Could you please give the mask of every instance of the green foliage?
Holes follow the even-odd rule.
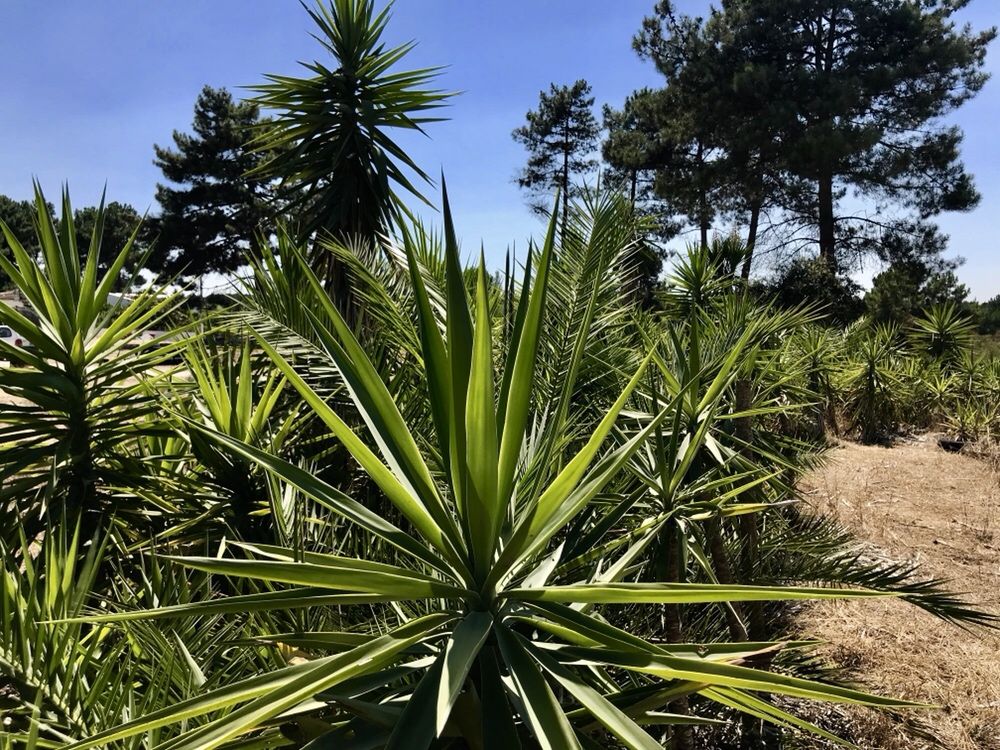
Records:
[[[297,409],[289,409],[286,414],[279,414],[286,381],[279,373],[255,365],[250,342],[245,342],[240,350],[219,349],[196,339],[185,351],[184,362],[194,384],[192,391],[179,393],[178,408],[186,417],[181,429],[199,468],[199,483],[217,497],[209,510],[224,517],[221,529],[232,529],[242,541],[272,541],[271,525],[282,525],[287,519],[280,508],[273,507],[275,498],[267,478],[257,465],[220,448],[213,442],[204,438],[203,429],[210,428],[235,440],[279,454],[297,423]]]
[[[17,201],[4,195],[0,195],[0,220],[4,221],[16,237],[34,238],[34,225],[35,207],[32,201]],[[10,250],[5,238],[0,237],[0,252],[7,257],[10,257]],[[33,255],[38,252],[38,247],[33,244],[33,240],[28,242],[27,251]],[[10,288],[14,283],[3,274],[2,285],[4,289]],[[50,213],[54,210],[50,205]]]
[[[392,138],[392,130],[421,131],[424,125],[441,119],[428,113],[440,108],[451,94],[427,88],[441,69],[392,70],[414,46],[413,42],[387,49],[383,40],[391,5],[376,13],[373,0],[320,0],[309,13],[317,28],[316,38],[331,56],[333,65],[319,61],[302,64],[310,74],[303,78],[268,74],[266,83],[256,86],[254,103],[275,113],[273,122],[255,142],[258,150],[275,154],[252,171],[252,176],[279,180],[279,195],[295,219],[294,229],[302,239],[320,231],[342,240],[353,234],[367,239],[393,223],[400,207],[399,190],[421,198],[407,171],[426,181],[427,176]]]
[[[97,270],[104,275],[120,248],[128,244],[136,227],[142,223],[142,218],[131,205],[112,202],[102,207],[85,207],[74,212],[73,223],[77,246],[81,253],[80,263],[85,263],[90,241],[99,215],[103,216],[103,229]],[[15,201],[5,196],[0,196],[0,219],[6,223],[14,236],[19,238],[26,251],[34,257],[38,257],[42,250],[36,239],[36,204],[32,201]],[[131,244],[131,254],[122,270],[114,291],[121,291],[146,255],[150,244],[148,232],[144,228]],[[6,239],[0,236],[0,251],[9,258],[10,250]],[[47,202],[48,215],[56,220],[55,208]],[[10,286],[12,282],[3,275],[4,286]]]
[[[880,324],[871,319],[861,319],[842,335],[838,359],[844,370],[832,380],[833,390],[851,427],[866,441],[889,440],[899,431],[909,429],[942,429],[961,441],[992,440],[1000,425],[1000,381],[997,376],[1000,360],[991,352],[978,346],[971,319],[953,302],[929,306],[914,318],[905,331],[895,324]]]
[[[392,72],[411,46],[384,47],[388,13],[367,0],[330,0],[310,12],[336,65],[308,64],[309,78],[271,76],[250,105],[208,88],[199,99],[195,136],[175,136],[179,153],[158,150],[166,176],[191,188],[160,190],[182,220],[207,205],[212,209],[166,245],[170,262],[237,264],[248,248],[269,178],[290,212],[254,252],[240,296],[194,323],[179,322],[180,298],[135,284],[137,217],[125,206],[73,212],[65,195],[60,222],[38,191],[32,213],[0,203],[20,225],[3,233],[10,252],[0,263],[31,309],[28,316],[0,304],[0,321],[30,343],[26,350],[0,343],[9,366],[1,370],[0,697],[9,720],[0,736],[0,749],[108,747],[112,750],[326,748],[702,747],[726,731],[750,747],[766,734],[803,732],[847,744],[788,708],[787,697],[902,709],[913,705],[829,682],[784,630],[789,604],[815,598],[892,596],[958,625],[995,625],[994,618],[912,567],[861,555],[849,533],[798,509],[796,482],[821,457],[826,433],[841,418],[864,440],[882,439],[910,426],[947,426],[962,440],[990,440],[1000,427],[1000,362],[972,348],[969,323],[955,304],[928,308],[906,329],[864,321],[840,332],[822,310],[854,313],[859,295],[825,260],[796,263],[763,300],[746,282],[756,234],[709,238],[706,221],[718,212],[759,220],[790,168],[780,155],[781,100],[764,102],[777,84],[761,66],[739,66],[758,21],[730,15],[776,9],[760,0],[726,3],[705,25],[684,19],[647,23],[643,44],[668,78],[667,92],[642,92],[607,117],[614,189],[576,189],[570,173],[588,168],[595,126],[587,84],[552,91],[522,134],[539,148],[536,183],[564,188],[543,242],[501,275],[463,267],[446,195],[443,233],[401,218],[399,191],[418,194],[407,173],[425,176],[388,135],[395,128],[419,130],[448,95],[426,89],[437,70]],[[649,220],[658,202],[700,226],[703,240],[683,254],[651,305],[651,238],[670,230]],[[941,272],[936,234],[925,225],[880,258]],[[243,148],[261,104],[279,113],[250,150]],[[922,154],[956,180],[947,147]],[[930,300],[949,284],[944,275],[917,288]],[[741,105],[759,116],[741,132],[732,117]],[[967,59],[961,81],[974,90],[978,60]],[[787,192],[802,201],[812,187],[792,179]],[[560,106],[580,129],[558,129]]]
[[[863,441],[872,442],[888,438],[897,428],[900,420],[899,405],[904,397],[901,393],[906,386],[901,374],[902,339],[898,328],[890,325],[870,325],[862,320],[849,335],[853,354],[850,369],[845,372],[842,396],[846,413],[853,426],[858,430]]]
[[[819,306],[834,322],[845,325],[854,321],[863,313],[864,308],[860,295],[861,287],[851,279],[833,271],[827,263],[820,258],[800,258],[794,260],[762,286],[761,292],[772,297],[782,306],[791,307],[810,303]]]
[[[970,321],[953,302],[931,306],[913,321],[913,336],[917,342],[931,358],[946,361],[953,360],[969,347],[972,339],[973,327]]]
[[[102,222],[101,241],[98,251],[98,274],[105,275],[122,247],[131,246],[131,251],[120,271],[118,280],[114,286],[114,291],[119,292],[132,283],[132,276],[143,264],[151,248],[150,233],[143,224],[143,218],[131,205],[112,202],[102,207],[88,207],[75,211],[73,221],[77,248],[81,252],[80,263],[85,264],[89,250],[90,238],[94,235],[98,221]],[[137,227],[142,227],[134,240],[129,243]],[[29,232],[25,237],[32,237]]]
[[[487,748],[538,743],[573,747],[612,742],[646,749],[707,735],[720,719],[745,711],[751,728],[761,721],[831,736],[755,695],[768,693],[879,705],[903,704],[803,678],[776,657],[770,670],[742,663],[750,655],[781,650],[764,614],[783,600],[897,593],[941,616],[976,623],[982,615],[906,569],[873,566],[846,556],[839,537],[828,548],[799,548],[795,572],[777,565],[771,553],[805,534],[783,509],[795,476],[809,465],[816,445],[794,437],[796,417],[831,380],[827,338],[813,335],[814,315],[806,310],[779,311],[755,303],[736,276],[746,250],[732,237],[689,251],[667,288],[665,317],[645,319],[630,306],[629,289],[637,221],[625,197],[594,193],[571,205],[566,231],[558,235],[554,215],[544,245],[532,252],[521,285],[460,268],[449,211],[443,237],[413,225],[380,251],[327,246],[351,271],[362,316],[352,330],[287,234],[280,242],[281,263],[265,248],[241,310],[219,319],[253,327],[252,344],[236,336],[185,344],[185,375],[135,370],[141,394],[156,384],[158,404],[178,416],[143,415],[131,432],[109,429],[119,454],[115,494],[99,483],[96,497],[130,519],[165,514],[151,543],[121,531],[86,548],[56,544],[72,526],[58,523],[42,543],[54,566],[84,561],[86,573],[44,577],[76,584],[71,605],[37,617],[61,622],[31,626],[18,618],[7,642],[33,640],[64,655],[46,665],[74,665],[73,677],[36,673],[19,658],[0,663],[8,679],[19,679],[16,746],[72,738],[74,747],[209,747],[365,740],[380,746],[438,746],[457,739]],[[169,568],[155,555],[134,563],[122,544],[177,554]],[[66,687],[60,704],[29,688],[50,679]],[[110,426],[134,406],[118,397],[100,418]],[[24,556],[29,542],[14,528],[12,561]],[[60,480],[44,496],[67,498],[73,489]],[[813,582],[862,585],[851,590],[810,587]],[[81,609],[110,599],[111,612]],[[114,690],[94,690],[113,671]]]
[[[705,63],[711,57],[714,44],[696,19],[676,17],[669,3],[659,3],[657,7],[658,18],[647,18],[632,44],[640,56],[652,60],[666,80],[665,88],[657,90],[643,89],[636,92],[627,100],[623,111],[627,134],[611,131],[604,151],[616,169],[638,168],[653,172],[653,190],[671,215],[680,215],[689,224],[699,229],[702,245],[706,245],[711,224],[724,209],[728,194],[726,183],[732,175],[733,165],[727,164],[719,111],[709,109],[720,97]]]
[[[603,126],[608,135],[601,146],[606,168],[602,175],[605,186],[628,194],[634,212],[642,218],[642,241],[640,270],[637,287],[637,301],[647,310],[655,304],[654,295],[668,252],[660,243],[675,237],[680,228],[672,219],[670,210],[657,196],[655,188],[655,172],[651,167],[652,159],[649,129],[655,127],[644,107],[646,90],[642,90],[627,98],[623,110],[617,111],[608,105],[603,106]]]
[[[248,262],[248,252],[259,233],[268,234],[268,218],[278,212],[272,189],[266,180],[248,176],[249,172],[262,165],[271,155],[268,151],[255,151],[248,146],[268,123],[260,118],[258,104],[234,101],[230,91],[204,86],[194,105],[193,134],[173,131],[174,149],[154,145],[156,164],[169,184],[158,184],[156,194],[162,212],[151,223],[149,233],[157,237],[154,254],[150,259],[151,268],[172,277],[177,275],[198,278],[210,272],[230,273]]]
[[[548,213],[548,202],[557,191],[567,200],[579,194],[580,189],[577,180],[592,172],[597,164],[592,155],[598,143],[599,127],[593,112],[594,100],[589,83],[581,79],[570,85],[558,86],[552,83],[548,92],[540,91],[538,110],[529,110],[526,116],[527,123],[515,129],[512,134],[514,140],[525,147],[529,155],[528,162],[517,178],[520,187],[527,190],[532,197],[532,208],[543,215]],[[568,209],[564,203],[563,220],[565,224]]]
[[[918,262],[899,262],[891,265],[883,272],[874,277],[871,288],[865,296],[864,302],[869,316],[879,322],[905,323],[914,315],[931,305],[949,303],[962,304],[968,295],[968,288],[959,283],[952,270],[932,271],[926,264]]]
[[[976,323],[976,329],[981,334],[995,334],[1000,331],[1000,294],[982,303],[972,303],[972,310]]]
[[[971,177],[960,161],[961,131],[941,123],[941,118],[975,95],[985,83],[984,58],[995,29],[978,32],[955,24],[954,17],[965,2],[900,3],[895,0],[794,0],[734,0],[712,9],[705,19],[681,16],[671,0],[661,0],[633,42],[639,54],[652,60],[666,80],[664,89],[633,95],[645,100],[653,123],[636,130],[647,137],[648,145],[627,152],[646,154],[660,184],[657,192],[702,231],[703,245],[716,212],[749,217],[749,246],[756,245],[758,222],[770,212],[782,246],[790,250],[814,249],[834,270],[920,229],[922,221],[943,211],[968,210],[979,201]],[[846,211],[840,200],[852,189],[873,203],[895,209],[875,215]],[[627,166],[628,160],[612,157],[615,166]]]
[[[96,540],[85,549],[85,540],[68,525],[50,528],[43,548],[21,556],[29,548],[3,545],[3,568],[0,572],[0,659],[8,685],[23,701],[7,718],[4,731],[25,735],[38,734],[38,721],[67,734],[88,734],[100,725],[101,713],[126,709],[120,699],[129,700],[129,689],[116,674],[128,659],[128,643],[113,637],[109,630],[96,631],[82,623],[53,622],[81,615],[98,576],[104,546]]]
[[[112,293],[130,256],[139,226],[100,276],[98,270],[104,223],[104,206],[97,208],[88,250],[79,247],[68,193],[63,194],[61,222],[54,223],[40,189],[36,187],[36,239],[40,257],[33,256],[3,222],[1,227],[13,257],[0,257],[0,266],[14,282],[34,315],[33,319],[5,304],[0,304],[0,321],[29,343],[25,350],[0,340],[0,353],[10,364],[0,372],[0,388],[16,400],[0,405],[0,477],[4,478],[3,503],[16,499],[22,518],[36,527],[65,512],[87,514],[87,529],[95,528],[96,515],[117,508],[110,489],[123,480],[130,481],[143,473],[122,450],[123,438],[143,431],[164,429],[146,419],[158,410],[154,398],[132,379],[162,363],[171,349],[164,336],[151,338],[143,333],[164,322],[177,300],[155,288],[146,288],[113,303]],[[146,527],[148,520],[141,511],[129,520],[139,528]],[[5,523],[4,534],[9,534],[13,527]]]
[[[447,202],[443,243],[417,226],[402,233],[399,246],[355,263],[366,316],[397,323],[373,349],[361,327],[351,330],[293,244],[282,248],[287,269],[263,261],[257,273],[300,274],[319,307],[305,313],[311,336],[256,325],[255,342],[274,366],[257,363],[246,343],[228,357],[198,344],[188,347],[191,384],[163,382],[185,413],[173,434],[190,443],[193,473],[208,478],[202,490],[229,504],[219,460],[302,497],[283,532],[289,543],[228,543],[206,556],[173,532],[160,536],[180,553],[169,576],[152,557],[138,594],[152,609],[115,587],[122,608],[102,613],[57,613],[84,639],[117,622],[133,651],[127,667],[137,712],[115,719],[98,711],[86,732],[70,726],[71,746],[206,748],[254,743],[281,746],[285,741],[435,747],[459,739],[484,748],[532,745],[581,747],[610,742],[651,750],[666,741],[659,725],[710,729],[720,711],[743,710],[758,720],[825,733],[756,696],[755,692],[886,706],[905,704],[743,663],[749,655],[780,651],[780,641],[748,640],[746,630],[691,647],[678,631],[663,642],[641,614],[663,607],[689,612],[688,628],[727,612],[739,621],[764,601],[874,595],[910,585],[910,571],[863,574],[848,560],[838,570],[865,582],[861,589],[813,588],[795,575],[775,586],[736,580],[724,568],[747,517],[779,510],[789,487],[778,474],[795,471],[804,448],[778,437],[767,421],[781,412],[801,368],[789,366],[786,333],[810,322],[809,315],[762,310],[736,291],[737,245],[693,251],[671,286],[675,322],[667,329],[631,329],[620,260],[635,242],[627,200],[600,196],[573,207],[563,246],[556,245],[556,214],[519,287],[490,280],[481,263],[472,280],[461,266]],[[357,466],[348,482],[285,457],[287,428],[300,402]],[[188,671],[168,668],[166,684],[150,681],[154,640],[175,627]],[[653,549],[673,549],[676,560],[692,560],[660,576]],[[246,645],[210,656],[204,646],[231,638],[235,628]],[[357,493],[364,482],[377,488],[378,512]],[[239,511],[213,518],[241,534]],[[732,402],[743,381],[752,384],[747,406]],[[162,456],[184,455],[183,446],[160,442]],[[284,667],[276,657],[290,647],[301,655]],[[285,380],[297,396],[287,407],[280,391]],[[277,509],[260,517],[281,523]]]

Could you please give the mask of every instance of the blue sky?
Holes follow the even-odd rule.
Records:
[[[259,82],[264,72],[294,73],[297,62],[323,53],[308,35],[310,21],[296,0],[162,0],[156,3],[115,0],[36,2],[32,0],[4,0],[0,5],[0,27],[6,32],[0,70],[3,85],[0,117],[0,193],[27,198],[32,176],[38,176],[51,199],[68,180],[76,206],[95,202],[107,182],[109,199],[129,202],[141,210],[154,207],[153,193],[159,173],[152,163],[152,144],[169,144],[172,130],[189,128],[194,100],[203,84],[238,88]],[[630,90],[659,81],[652,66],[637,59],[629,42],[654,0],[570,0],[469,2],[461,0],[397,0],[390,28],[391,41],[419,40],[409,60],[413,66],[448,65],[439,82],[445,88],[463,92],[446,111],[451,121],[430,125],[427,138],[405,139],[404,144],[431,175],[445,170],[462,245],[471,252],[483,242],[495,261],[512,242],[522,249],[528,237],[541,231],[512,180],[525,155],[509,135],[550,82],[567,83],[586,77],[598,101],[619,105]],[[1000,253],[997,249],[997,219],[1000,214],[1000,140],[996,134],[1000,111],[1000,48],[995,44],[987,63],[994,76],[981,94],[951,118],[965,130],[964,159],[975,175],[984,200],[975,212],[941,217],[940,224],[951,237],[952,252],[967,258],[959,274],[980,300],[1000,293]],[[978,28],[1000,23],[1000,2],[974,0],[961,16]],[[696,14],[707,7],[705,0],[681,0],[681,9]]]

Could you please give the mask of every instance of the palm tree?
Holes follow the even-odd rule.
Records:
[[[426,87],[439,74],[439,67],[396,72],[394,68],[414,46],[412,42],[388,49],[382,39],[390,17],[391,3],[376,14],[373,0],[320,0],[308,13],[318,28],[317,39],[332,57],[332,64],[319,61],[303,64],[311,75],[303,78],[269,74],[266,82],[255,87],[255,103],[276,113],[254,145],[262,151],[276,154],[253,171],[257,177],[277,179],[284,213],[295,218],[295,229],[300,240],[320,235],[342,242],[358,240],[371,241],[395,222],[402,205],[400,191],[425,201],[410,176],[426,182],[429,178],[393,139],[392,131],[422,131],[424,125],[442,119],[429,113],[441,107],[452,94]],[[344,269],[319,245],[315,245],[315,264],[344,311],[347,282]]]

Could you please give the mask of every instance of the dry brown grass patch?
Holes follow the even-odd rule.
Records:
[[[966,592],[970,600],[991,611],[1000,612],[1000,481],[989,465],[968,456],[947,453],[937,447],[936,436],[926,436],[888,448],[843,443],[834,448],[828,465],[811,473],[804,485],[805,496],[816,511],[832,515],[892,559],[917,561],[925,575],[950,579],[953,590]],[[887,600],[878,602],[834,601],[818,603],[805,609],[798,621],[802,633],[830,642],[823,650],[833,663],[847,665],[849,674],[870,690],[942,707],[913,715],[945,747],[954,750],[1000,750],[1000,634],[985,630],[965,631],[902,602]],[[912,737],[890,718],[856,710],[851,717],[854,738],[862,747],[896,750],[932,747],[933,743]]]

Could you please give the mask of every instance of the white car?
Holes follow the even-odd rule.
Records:
[[[6,343],[17,348],[26,349],[29,345],[27,341],[15,332],[8,326],[4,325],[0,325],[0,339]],[[6,358],[0,353],[0,359],[4,359]]]
[[[27,342],[22,337],[17,334],[9,327],[4,325],[0,325],[0,340],[17,347],[23,348]]]

